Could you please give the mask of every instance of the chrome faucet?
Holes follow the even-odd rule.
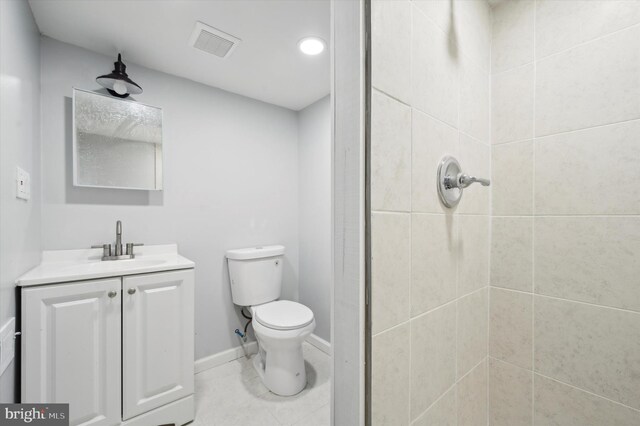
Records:
[[[111,244],[102,244],[90,246],[93,248],[103,248],[103,253],[102,260],[115,260],[132,259],[136,257],[133,251],[133,246],[142,246],[142,243],[126,243],[126,251],[123,255],[122,232],[122,223],[119,219],[116,223],[116,238],[114,254],[112,254]]]
[[[116,233],[115,252],[115,256],[121,256],[122,254],[122,242],[121,238],[122,236],[122,224],[120,220],[119,219],[116,223]]]

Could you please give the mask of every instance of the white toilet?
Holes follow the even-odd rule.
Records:
[[[253,326],[259,347],[259,353],[254,359],[254,366],[266,387],[278,395],[288,396],[296,394],[303,390],[306,385],[306,373],[301,343],[315,330],[315,321],[313,313],[307,306],[292,301],[276,300],[281,296],[284,247],[279,245],[230,250],[226,254],[228,263],[233,304],[249,307],[253,318]]]

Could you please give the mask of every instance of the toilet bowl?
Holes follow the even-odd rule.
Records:
[[[253,318],[253,326],[259,347],[259,352],[254,358],[254,366],[267,388],[278,395],[287,396],[295,395],[304,389],[306,385],[306,372],[302,348],[302,344],[315,328],[316,323],[312,312],[308,307],[295,302],[282,300],[251,307]]]
[[[249,307],[252,314],[254,332],[258,341],[259,353],[254,359],[254,365],[265,386],[273,393],[284,396],[296,395],[306,387],[306,372],[302,348],[302,344],[315,328],[315,321],[313,313],[308,307],[296,302],[284,300],[278,300],[281,294],[284,253],[284,246],[265,246],[243,249],[229,250],[226,254],[228,264],[232,297],[234,304]]]

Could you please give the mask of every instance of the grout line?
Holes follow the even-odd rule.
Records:
[[[640,121],[640,117],[634,118],[608,123],[585,127],[577,129],[569,130],[543,135],[533,135],[527,138],[513,140],[502,142],[493,142],[490,144],[494,147],[526,142],[532,141],[536,142],[537,141],[562,135],[584,132],[601,128],[617,126],[638,121]],[[534,116],[535,114],[535,89],[534,91]],[[535,85],[535,74],[534,76],[534,87]],[[535,124],[535,117],[534,119],[534,126]],[[535,66],[534,68],[534,74],[535,72]]]
[[[508,72],[531,65],[535,62],[545,60],[554,56],[569,52],[574,49],[600,40],[633,28],[640,25],[640,24],[636,23],[630,25],[590,40],[585,41],[551,54],[537,58],[536,55],[536,37],[535,37],[537,21],[537,7],[534,7],[534,53],[534,60],[526,63],[517,65],[491,74],[493,76],[499,76]]]
[[[479,68],[483,73],[490,76],[491,70],[491,57],[486,65],[481,65],[485,62],[483,61],[463,53],[463,47],[460,43],[459,38],[451,39],[447,29],[442,28],[432,17],[428,15],[420,8],[414,5],[416,4],[415,0],[410,0],[416,10],[439,31],[443,34],[447,42],[452,41],[454,42],[459,53],[465,58],[472,63],[475,68]],[[457,14],[453,13],[456,16],[462,20],[463,14],[458,10]],[[465,25],[467,23],[459,21],[455,24]],[[455,4],[452,0],[450,4]]]
[[[453,385],[455,388],[454,393],[456,412],[456,423],[459,423],[458,386],[459,364],[458,366],[459,352],[459,341],[458,337],[459,317],[459,297],[460,281],[459,277],[460,261],[460,246],[459,242],[460,234],[460,225],[457,220],[451,222],[455,228],[455,274],[454,323],[454,381]],[[456,66],[456,125],[457,133],[456,141],[457,145],[456,154],[459,158],[462,151],[460,126],[462,86],[461,78],[462,74],[462,60],[458,60]],[[455,44],[457,46],[456,51],[462,55],[462,50],[457,40]],[[448,44],[451,40],[450,34],[445,31],[444,32]],[[454,8],[454,4],[452,1],[449,7]],[[452,9],[451,13],[452,17],[455,13]],[[453,213],[457,213],[457,207]],[[439,25],[434,25],[439,29]],[[420,12],[425,16],[427,14]]]
[[[494,215],[493,218],[535,218],[533,219],[542,218],[626,218],[624,217],[633,218],[640,218],[640,214],[536,214],[534,213],[530,215]]]
[[[640,310],[638,311],[631,309],[615,307],[614,306],[600,305],[588,302],[581,301],[543,294],[537,293],[533,293],[526,291],[497,286],[492,284],[491,287],[495,289],[511,292],[523,294],[530,295],[537,297],[555,300],[569,303],[573,303],[585,305],[597,308],[614,310],[630,314],[640,315]]]
[[[627,26],[600,36],[599,37],[576,44],[568,48],[562,50],[536,59],[536,61],[540,61],[568,52],[572,50],[595,42],[634,28],[636,27],[640,27],[640,23],[635,23]],[[536,54],[535,47],[535,36],[534,39],[534,58]],[[537,7],[534,11],[534,18],[537,14]],[[534,36],[535,34],[535,22],[534,20]],[[537,4],[538,0],[536,0]]]
[[[465,136],[473,141],[481,144],[487,147],[491,148],[492,144],[491,143],[491,139],[490,137],[488,142],[483,141],[475,136],[472,135],[468,133],[458,129],[458,131],[460,134]]]
[[[636,121],[640,121],[640,117],[637,117],[629,119],[623,120],[602,124],[575,129],[563,131],[542,135],[535,134],[532,138],[536,140],[536,141],[561,135],[565,135],[575,133],[583,132],[600,128],[619,125]],[[534,99],[535,97],[535,89],[534,91]],[[534,111],[535,109],[535,103],[534,105]],[[535,79],[534,82],[535,85]]]
[[[532,134],[532,136],[527,138],[521,139],[512,140],[504,142],[492,142],[492,147],[495,147],[508,145],[520,143],[531,142],[536,138]]]
[[[451,300],[447,302],[429,310],[421,313],[412,317],[412,319],[417,319],[429,314],[432,313],[437,310],[445,307],[451,304],[456,302],[461,299],[466,298],[487,289],[487,287],[481,287],[473,291]]]
[[[457,394],[457,389],[455,389],[459,383],[469,375],[484,362],[488,362],[488,357],[484,357],[482,360],[477,363],[464,375],[458,379],[455,379],[453,384],[450,386],[432,403],[411,422],[415,422],[423,416],[433,407],[448,393],[453,390],[455,390]],[[457,400],[457,395],[456,396],[456,402]]]
[[[532,199],[532,212],[535,216],[536,210],[536,187],[535,183],[536,169],[536,117],[537,99],[536,95],[537,79],[536,34],[538,0],[534,0],[533,9],[533,17],[534,21],[533,30],[533,88],[533,118],[533,134],[534,138],[532,142],[532,191],[531,195]],[[535,226],[536,220],[532,220],[532,251],[531,256],[532,276],[531,320],[531,362],[532,370],[535,370],[535,295],[535,236]],[[535,424],[535,375],[532,375],[531,386],[531,419],[532,425]]]
[[[532,371],[534,378],[537,375],[544,378],[564,385],[599,398],[615,404],[632,410],[640,413],[640,409],[632,407],[604,396],[597,394],[587,390],[565,382],[538,372]]]
[[[504,69],[495,73],[491,72],[491,77],[497,76],[501,76],[504,74],[521,69],[522,68],[533,65],[535,59],[525,63],[510,67],[511,68]]]
[[[492,258],[491,254],[493,227],[493,190],[494,186],[489,186],[489,230],[487,250],[487,256],[488,260],[487,269],[487,280],[486,284],[487,288],[486,337],[486,354],[487,358],[486,373],[486,424],[490,426],[491,420],[491,405],[490,401],[491,381],[489,357],[490,351],[491,309],[491,292],[489,284],[491,280],[491,262]],[[489,83],[489,130],[490,138],[489,142],[490,146],[489,153],[489,176],[491,180],[495,184],[493,173],[493,139],[494,127],[493,118],[493,80],[492,70],[493,58],[493,34],[494,16],[493,9],[491,9],[491,29]]]
[[[372,213],[381,214],[383,215],[388,214],[407,214],[429,216],[446,216],[469,217],[490,217],[490,213],[462,213],[454,212],[456,213],[436,212],[428,212],[416,211],[410,212],[406,211],[384,210],[373,210]]]
[[[409,381],[406,385],[408,389],[407,407],[408,407],[406,416],[410,424],[412,420],[412,393],[413,363],[412,350],[413,336],[411,320],[413,279],[413,206],[414,202],[413,191],[413,187],[414,131],[414,120],[415,108],[410,107],[410,122],[409,133],[410,133],[409,186],[410,209],[411,213],[409,217],[409,278],[408,282],[409,288],[409,306],[407,307],[409,312],[409,322],[408,326],[409,338],[408,348],[409,354]],[[412,79],[413,59],[412,48],[414,35],[413,20],[413,5],[409,5],[409,30],[410,34],[409,57],[410,62],[409,67],[409,86],[411,95],[411,103],[413,103],[413,83]]]
[[[413,106],[397,98],[385,91],[374,87],[375,92],[380,94],[403,105],[412,109],[412,111],[417,112],[426,116],[451,129],[456,131],[461,134],[471,139],[476,142],[480,143],[488,147],[498,144],[492,144],[490,136],[488,141],[484,141],[475,136],[472,135],[459,129],[459,122],[455,125],[448,122],[442,120],[442,119],[415,106]],[[533,135],[531,138],[524,140],[529,140],[533,139]],[[458,104],[460,104],[460,100],[458,98]],[[458,117],[460,113],[458,110]],[[460,90],[458,87],[458,93]],[[500,143],[501,145],[505,143]]]
[[[401,100],[393,95],[382,89],[380,89],[372,85],[373,90],[374,92],[384,96],[401,104],[404,106],[411,108],[411,105]]]
[[[525,368],[521,366],[505,360],[491,356],[489,358],[496,361],[516,368],[527,372],[531,373],[534,378],[537,375],[544,378],[561,384],[591,395],[598,398],[602,399],[620,406],[630,409],[634,411],[640,412],[640,409],[632,407],[620,402],[616,401],[604,396],[595,393],[550,376],[541,373],[528,368]]]

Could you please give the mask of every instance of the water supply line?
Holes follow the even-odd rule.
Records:
[[[241,313],[244,318],[248,320],[244,327],[244,333],[239,330],[240,329],[235,329],[234,333],[240,337],[242,339],[243,343],[246,343],[247,339],[247,332],[248,328],[252,321],[252,317],[244,313],[244,307],[241,308]]]

